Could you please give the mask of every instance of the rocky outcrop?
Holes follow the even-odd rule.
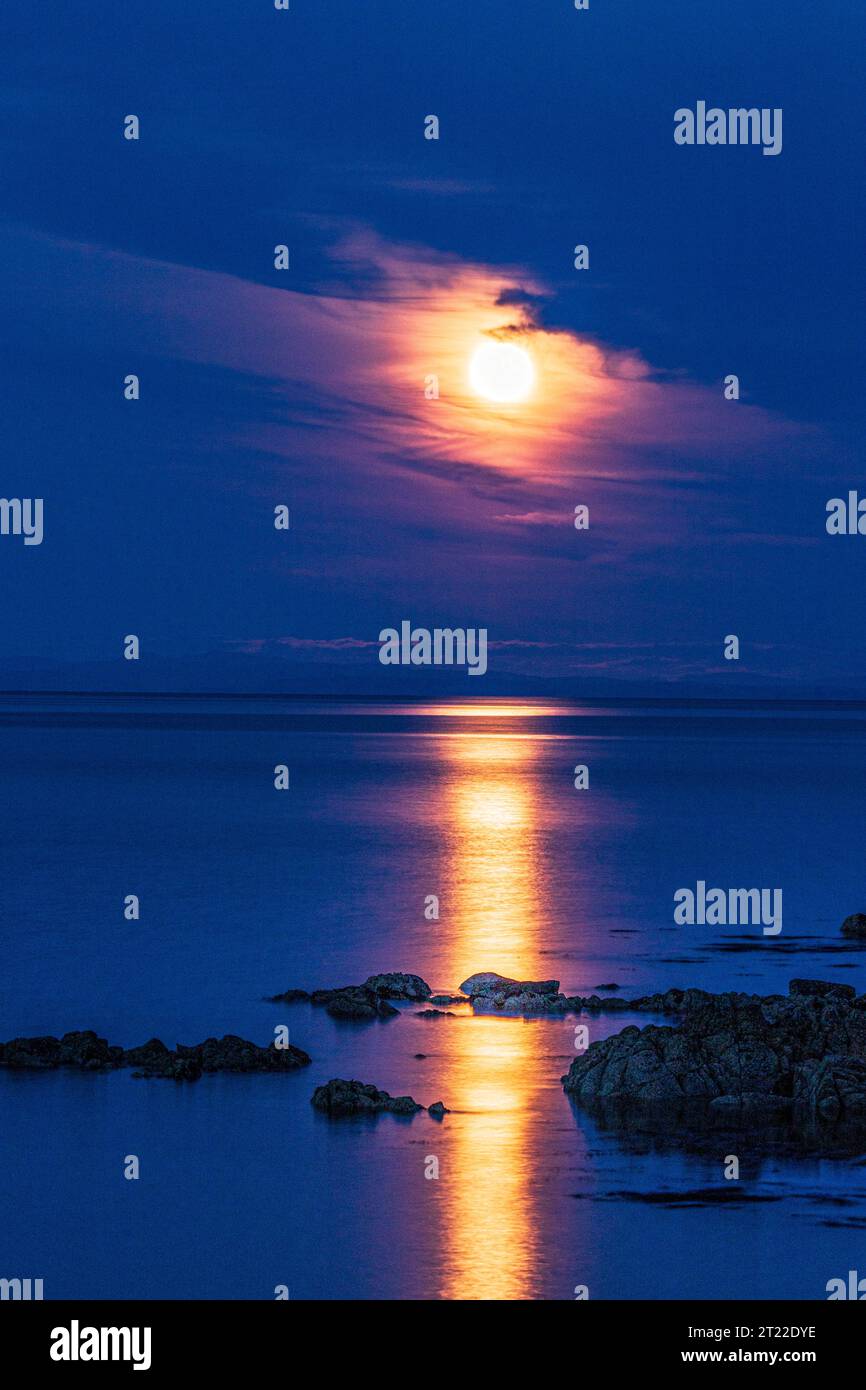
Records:
[[[635,1012],[682,1013],[699,999],[708,997],[704,991],[675,989],[631,1000],[597,995],[568,997],[560,993],[558,980],[521,981],[490,972],[473,974],[459,986],[461,993],[433,995],[428,984],[419,975],[391,972],[368,977],[363,984],[316,990],[311,993],[293,988],[269,998],[269,1002],[293,1003],[304,1000],[323,1007],[332,1017],[361,1021],[393,1017],[398,1013],[388,1000],[425,1002],[432,1005],[471,1004],[474,1012],[495,1012],[513,1016],[563,1015],[568,1013]],[[619,989],[619,985],[600,985],[600,989]]]
[[[0,1066],[18,1070],[45,1070],[68,1067],[86,1070],[108,1070],[126,1065],[124,1049],[110,1045],[93,1031],[69,1032],[59,1039],[51,1036],[13,1039],[0,1046]]]
[[[471,976],[458,987],[463,994],[473,999],[488,997],[523,991],[529,993],[544,995],[556,995],[559,989],[559,980],[535,981],[519,981],[491,972],[481,972]]]
[[[334,1078],[315,1089],[311,1101],[314,1107],[333,1118],[337,1117],[361,1115],[373,1115],[386,1112],[404,1116],[414,1115],[425,1108],[408,1096],[394,1097],[372,1085],[353,1080]],[[448,1112],[442,1102],[438,1100],[428,1110],[436,1119]]]
[[[866,914],[856,913],[847,917],[843,922],[841,927],[841,931],[843,935],[853,938],[866,939]]]
[[[273,1045],[262,1047],[233,1035],[218,1039],[212,1038],[193,1046],[180,1045],[172,1052],[157,1038],[130,1050],[110,1045],[91,1031],[69,1033],[58,1039],[53,1037],[19,1038],[0,1045],[0,1065],[19,1070],[42,1070],[70,1067],[85,1070],[103,1071],[129,1067],[135,1068],[134,1076],[157,1077],[181,1080],[198,1080],[202,1074],[214,1072],[289,1072],[310,1063],[309,1055],[295,1047],[278,1048]]]
[[[605,1121],[629,1129],[641,1113],[661,1115],[683,1105],[688,1107],[690,1127],[713,1123],[720,1118],[746,1117],[749,1127],[778,1122],[780,1114],[790,1123],[844,1123],[866,1130],[866,996],[857,996],[853,987],[829,982],[793,980],[788,996],[753,996],[737,993],[713,995],[692,990],[684,1000],[681,1027],[633,1026],[593,1044],[573,1062],[562,1080],[566,1092],[582,1105],[600,1111]]]
[[[269,998],[268,1002],[291,1003],[306,1000],[325,1009],[333,1018],[366,1021],[397,1016],[398,1011],[387,1000],[423,1002],[429,999],[432,992],[429,985],[418,975],[393,972],[368,976],[362,984],[317,990],[310,992],[292,988]]]
[[[513,1015],[562,1013],[570,1011],[570,1002],[559,992],[559,980],[535,981],[519,981],[490,972],[483,972],[471,976],[458,987],[467,996],[476,1011],[496,1011]]]
[[[372,990],[382,998],[393,1000],[423,1001],[429,999],[432,993],[430,986],[418,975],[398,972],[390,972],[369,976],[364,982],[364,987]]]
[[[589,1012],[638,1012],[681,1013],[701,999],[709,997],[704,991],[675,989],[630,1000],[617,997],[602,998],[595,994],[588,997],[563,995],[559,990],[559,980],[519,981],[490,972],[483,972],[470,977],[459,987],[468,998],[476,1012],[500,1012],[507,1015],[554,1015]],[[612,989],[620,986],[598,986]]]

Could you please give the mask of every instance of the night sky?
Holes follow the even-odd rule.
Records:
[[[828,536],[826,501],[866,485],[862,461],[864,148],[862,73],[866,12],[856,0],[595,0],[581,13],[567,0],[296,0],[282,13],[269,0],[7,1],[3,12],[2,215],[4,497],[44,497],[44,543],[0,535],[4,606],[0,683],[10,688],[392,690],[397,674],[377,663],[378,632],[401,622],[488,629],[490,675],[464,683],[473,698],[535,680],[577,694],[604,690],[864,694],[864,536]],[[783,108],[783,150],[675,145],[674,111],[697,104]],[[523,345],[537,368],[537,391],[524,405],[492,406],[466,384],[472,345],[489,336]],[[141,662],[122,661],[122,638],[141,636]],[[729,633],[740,636],[740,663],[721,658]],[[273,529],[275,505],[291,507],[291,530]],[[140,375],[141,400],[124,400],[126,374]],[[727,374],[740,376],[741,399],[723,398]],[[574,530],[575,505],[590,507],[590,529]],[[127,114],[140,117],[140,140],[123,139]],[[589,270],[574,269],[574,245],[589,246]],[[275,245],[289,246],[290,269],[274,269]],[[439,116],[440,139],[423,138],[427,115]],[[424,398],[428,375],[439,376],[440,399]]]

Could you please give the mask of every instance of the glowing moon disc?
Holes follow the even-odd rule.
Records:
[[[526,351],[512,343],[497,341],[488,341],[477,348],[470,361],[469,376],[472,389],[479,395],[497,403],[514,403],[524,400],[532,390],[535,378],[535,372],[531,358]]]

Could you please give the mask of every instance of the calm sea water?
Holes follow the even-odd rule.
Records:
[[[280,1283],[296,1298],[570,1298],[581,1283],[597,1298],[825,1298],[826,1280],[866,1266],[866,1168],[855,1161],[769,1161],[743,1170],[740,1203],[717,1203],[723,1160],[629,1152],[566,1100],[559,1079],[574,1056],[574,1019],[416,1018],[414,1006],[377,1025],[339,1024],[311,1006],[266,1004],[261,997],[283,989],[348,984],[379,970],[412,970],[445,991],[476,970],[559,980],[568,994],[615,982],[629,995],[674,985],[785,991],[795,975],[841,980],[866,990],[866,954],[838,935],[843,916],[866,907],[866,709],[577,706],[537,702],[398,706],[263,700],[6,698],[0,702],[0,909],[4,967],[0,976],[0,1038],[90,1028],[129,1047],[156,1035],[171,1045],[231,1031],[265,1044],[283,1021],[314,1064],[291,1077],[209,1077],[192,1086],[107,1075],[0,1073],[0,1275],[44,1278],[46,1297],[270,1298]],[[701,878],[711,886],[783,888],[784,932],[766,939],[758,927],[675,927],[672,894]],[[326,1121],[308,1103],[314,1086],[332,1076],[354,1077],[453,1110],[444,1120]],[[633,1021],[618,1014],[589,1020],[593,1039]],[[123,898],[140,895],[141,921],[124,921]],[[291,790],[273,789],[275,764],[290,766]],[[124,1180],[124,1156],[140,1158],[141,1180]],[[573,788],[575,764],[590,767],[590,789]],[[440,897],[440,920],[425,920],[427,895]],[[435,1157],[439,1180],[424,1178]]]

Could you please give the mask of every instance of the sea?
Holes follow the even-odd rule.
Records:
[[[736,1181],[724,1176],[730,1153],[693,1155],[668,1145],[628,1143],[575,1106],[561,1089],[584,1023],[593,1042],[628,1025],[676,1021],[624,1013],[533,1019],[478,1015],[462,1004],[431,1020],[412,1002],[376,1023],[338,1022],[311,1004],[266,1002],[276,992],[357,984],[376,971],[411,971],[447,993],[476,971],[559,981],[563,993],[631,998],[673,986],[783,994],[797,976],[866,987],[866,947],[839,934],[843,917],[866,908],[866,704],[452,700],[415,701],[58,694],[0,696],[0,1039],[90,1029],[126,1048],[158,1036],[170,1046],[232,1033],[266,1045],[283,1025],[313,1063],[289,1075],[209,1075],[194,1083],[137,1079],[129,1072],[0,1072],[0,1277],[42,1278],[45,1299],[347,1299],[352,1300],[825,1299],[827,1281],[866,1269],[866,1157],[745,1159]],[[782,890],[782,932],[766,936],[760,923],[677,925],[674,894],[697,886]],[[309,1104],[315,1086],[336,1076],[447,1106],[445,1117],[328,1119]]]

